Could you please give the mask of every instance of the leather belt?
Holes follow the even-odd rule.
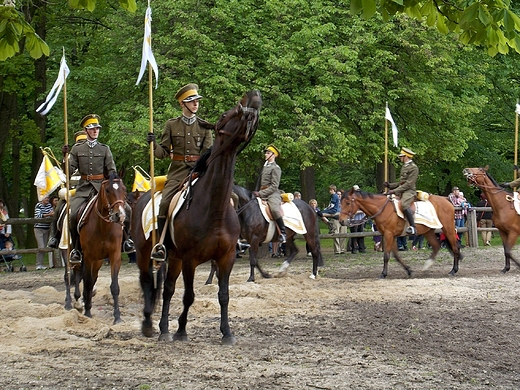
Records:
[[[172,155],[172,160],[174,161],[178,161],[193,162],[197,161],[200,157],[199,155]]]
[[[261,185],[260,190],[264,190],[270,187],[268,186],[262,186]]]
[[[81,175],[81,179],[84,180],[89,180],[87,181],[96,180],[100,180],[104,179],[104,175],[103,174],[99,174],[97,175]]]

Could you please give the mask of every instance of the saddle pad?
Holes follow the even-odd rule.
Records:
[[[513,203],[516,211],[520,216],[520,196],[518,192],[516,190],[513,194],[514,199]]]
[[[297,207],[293,202],[286,202],[281,205],[283,214],[283,220],[286,227],[289,228],[298,234],[306,234],[307,232],[301,213]],[[270,223],[266,240],[267,243],[272,239],[274,232],[275,227],[275,223],[268,217],[266,209],[268,208],[263,203],[260,197],[256,199],[258,203],[261,211],[266,221]]]
[[[141,218],[142,226],[144,234],[146,241],[150,236],[152,229],[157,229],[157,219],[155,219],[155,223],[152,227],[153,214],[158,215],[160,203],[162,199],[162,192],[161,191],[154,193],[154,204],[155,212],[156,213],[152,214],[152,202],[150,198],[144,209]]]
[[[66,235],[68,235],[68,237],[71,244],[71,239],[70,234],[68,230],[68,220],[67,218],[63,218],[61,230],[61,236],[59,244],[59,249],[63,249],[65,250],[69,248],[68,244],[66,240]],[[64,212],[66,208],[64,207],[62,212]]]
[[[437,214],[433,205],[430,201],[420,201],[418,202],[414,202],[416,209],[414,215],[414,220],[416,224],[420,224],[428,227],[434,229],[439,229],[444,227],[438,218]],[[399,204],[399,199],[393,198],[392,201],[394,205],[397,215],[402,219],[406,220],[404,215]]]

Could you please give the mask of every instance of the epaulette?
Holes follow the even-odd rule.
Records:
[[[197,120],[199,124],[202,128],[209,129],[214,129],[215,125],[202,119],[198,117],[197,116]]]

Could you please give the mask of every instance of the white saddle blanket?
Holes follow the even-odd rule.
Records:
[[[285,226],[293,231],[298,234],[306,234],[307,232],[301,213],[297,207],[293,202],[285,202],[281,205],[283,212],[283,219]],[[269,222],[268,232],[264,243],[270,242],[272,239],[276,230],[276,225],[274,221],[270,220],[266,210],[267,206],[263,204],[261,198],[256,198],[262,213],[266,221]]]
[[[433,229],[439,229],[443,227],[443,226],[438,217],[435,209],[433,205],[430,201],[420,201],[418,202],[414,202],[416,210],[415,209],[414,219],[415,223],[423,225]],[[405,217],[399,205],[399,200],[395,198],[393,200],[396,212],[400,218],[405,219]]]
[[[517,190],[516,192],[515,190],[514,195],[514,199],[513,203],[516,211],[520,216],[520,195]]]
[[[163,192],[159,191],[154,194],[154,213],[152,213],[152,199],[149,200],[144,209],[141,217],[141,221],[144,235],[146,240],[149,238],[152,231],[152,229],[157,229],[157,219],[156,217],[154,223],[152,223],[153,215],[158,215],[160,203],[162,199],[162,193]]]

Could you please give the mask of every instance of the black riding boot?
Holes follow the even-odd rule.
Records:
[[[122,244],[122,251],[128,254],[136,252],[134,243],[130,236],[131,210],[130,206],[127,203],[125,206],[125,212],[127,215],[125,219],[124,224],[123,234],[125,239],[123,243]]]
[[[408,209],[404,210],[404,213],[409,223],[409,227],[407,227],[406,232],[407,234],[414,235],[416,234],[416,231],[414,219],[414,212],[410,209],[412,208],[406,208]]]
[[[151,257],[153,260],[160,261],[165,261],[166,259],[166,250],[163,244],[156,244],[156,245],[152,250]],[[165,227],[166,221],[166,217],[164,216],[158,216],[157,219],[158,230],[157,231],[159,239],[159,241],[163,231]]]
[[[73,264],[82,263],[82,255],[81,250],[80,239],[79,234],[77,230],[77,221],[71,216],[70,220],[71,224],[70,231],[72,244],[73,248],[70,254],[69,261]]]
[[[280,231],[279,242],[281,243],[285,243],[287,238],[286,235],[284,222],[282,217],[275,219]]]

